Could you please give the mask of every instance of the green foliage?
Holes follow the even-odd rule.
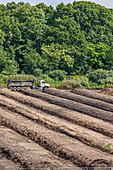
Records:
[[[61,45],[52,43],[49,47],[49,45],[47,46],[43,45],[41,49],[42,51],[42,56],[45,62],[44,63],[44,69],[43,67],[44,71],[58,70],[59,69],[69,72],[67,71],[70,71],[71,68],[73,68],[74,61],[73,57],[72,57],[68,54],[67,53],[67,48],[62,46]]]
[[[16,75],[19,70],[19,67],[16,61],[14,60],[15,61],[11,60],[8,60],[8,61],[5,66],[5,67],[1,73],[1,74],[8,75]]]
[[[45,80],[45,82],[49,83],[51,87],[55,87],[56,82],[51,78],[49,77],[47,77],[43,80]]]
[[[0,73],[9,75],[10,74],[20,74],[23,70],[25,74],[34,74],[34,69],[41,69],[44,74],[46,74],[55,70],[61,70],[67,72],[68,75],[81,75],[92,72],[97,69],[112,70],[113,68],[113,9],[108,9],[94,3],[85,1],[74,1],[72,5],[70,3],[66,5],[63,3],[57,5],[56,10],[51,6],[47,6],[43,3],[40,3],[35,6],[32,6],[28,3],[20,2],[16,4],[15,2],[7,3],[6,6],[0,3]],[[106,84],[112,82],[111,78],[106,79]],[[56,78],[53,76],[55,80],[63,80],[63,78]],[[88,81],[85,85],[85,80],[82,82],[84,86],[88,85]],[[100,84],[104,83],[103,79]],[[10,70],[10,64],[12,68]]]
[[[88,89],[89,85],[89,79],[88,78],[84,76],[85,77],[81,77],[79,80],[82,87],[87,87]]]
[[[49,76],[53,79],[59,81],[60,81],[64,80],[66,76],[66,72],[61,70],[56,70],[49,72]]]
[[[37,68],[35,70],[34,68],[33,75],[38,77],[42,75],[42,70]]]
[[[74,79],[71,80],[64,80],[60,86],[59,87],[59,88],[64,89],[69,89],[76,88],[81,86],[80,83],[81,82]]]
[[[94,69],[103,68],[103,69],[105,68],[106,58],[107,54],[110,49],[109,46],[99,42],[100,43],[94,44],[89,44],[89,46],[87,48],[87,62],[89,66],[90,71]]]
[[[113,82],[113,71],[99,69],[97,70],[93,71],[95,72],[90,72],[88,76],[90,81],[91,81],[98,84],[102,85],[108,83],[112,84]]]
[[[27,80],[38,79],[34,76],[32,75],[28,75],[22,74],[24,75],[20,74],[10,75],[6,74],[8,75],[0,74],[0,86],[7,87],[7,82],[8,78],[10,80]]]
[[[42,79],[44,79],[48,78],[48,75],[47,74],[43,74],[41,75]]]
[[[112,148],[111,147],[112,144],[108,144],[102,148],[104,149],[111,152]]]

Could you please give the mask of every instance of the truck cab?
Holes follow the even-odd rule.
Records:
[[[49,88],[50,86],[51,85],[47,83],[46,84],[44,80],[40,80],[39,83],[39,87],[43,89],[44,88]]]

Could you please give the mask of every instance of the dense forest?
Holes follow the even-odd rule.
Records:
[[[100,5],[91,2],[83,1],[74,1],[73,4],[69,4],[65,5],[62,3],[55,8],[51,6],[46,6],[43,2],[32,7],[29,3],[19,2],[17,5],[15,2],[7,3],[7,5],[0,4],[0,74],[15,74],[19,73],[32,74],[39,68],[43,73],[50,74],[54,70],[60,70],[64,72],[68,75],[82,75],[94,70],[98,69],[109,70],[113,70],[113,9],[108,9]]]

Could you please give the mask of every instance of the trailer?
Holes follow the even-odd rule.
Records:
[[[35,79],[31,80],[15,80],[11,81],[13,80],[8,80],[7,83],[7,88],[11,90],[12,91],[18,91],[23,87],[30,87],[32,89],[42,89],[44,92],[44,88],[46,88],[50,87],[50,84],[45,83],[44,80],[40,80],[39,83],[40,84],[35,87],[34,88],[33,83],[37,80]]]
[[[19,88],[26,87],[30,87],[32,90],[33,86],[33,83],[37,80],[34,79],[32,80],[15,80],[11,81],[13,80],[8,80],[7,83],[7,88],[11,90],[16,91],[17,90],[18,91],[21,89]]]

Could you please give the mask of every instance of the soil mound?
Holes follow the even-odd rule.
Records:
[[[106,89],[102,89],[100,92],[100,94],[108,95],[113,96],[113,88],[104,88]]]

